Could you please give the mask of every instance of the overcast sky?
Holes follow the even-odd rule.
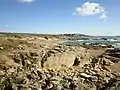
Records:
[[[120,0],[0,0],[0,31],[4,32],[20,32],[46,33],[78,33],[94,35],[120,35]]]

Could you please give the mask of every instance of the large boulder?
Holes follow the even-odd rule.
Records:
[[[72,66],[84,65],[85,63],[89,61],[90,56],[88,52],[86,52],[86,49],[81,47],[77,47],[76,49],[72,48],[68,49],[65,49],[67,50],[63,52],[59,52],[60,51],[60,48],[58,52],[58,50],[57,51],[53,50],[49,52],[49,56],[47,56],[43,66],[45,68],[50,68],[48,67],[54,68],[58,68],[62,65],[65,65],[69,67]],[[77,62],[78,61],[80,62]]]

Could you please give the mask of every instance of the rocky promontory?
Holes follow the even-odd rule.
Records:
[[[120,72],[119,68],[120,62],[120,50],[119,48],[115,48],[91,47],[86,47],[79,45],[67,45],[60,42],[62,40],[59,38],[53,38],[42,36],[43,37],[37,36],[27,36],[21,37],[5,36],[1,36],[0,39],[0,90],[120,90]]]

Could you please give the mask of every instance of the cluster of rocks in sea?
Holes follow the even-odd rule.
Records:
[[[107,56],[115,56],[115,57],[119,56],[118,54],[120,51],[119,49],[107,50],[105,54],[95,57],[89,57],[89,62],[88,62],[82,66],[78,66],[83,62],[80,61],[82,58],[78,56],[73,59],[73,61],[70,66],[66,65],[63,63],[61,64],[59,68],[55,68],[47,67],[46,60],[48,61],[52,59],[46,59],[49,57],[61,54],[68,51],[68,52],[76,50],[78,50],[78,47],[77,49],[73,47],[69,46],[69,51],[67,48],[65,51],[66,46],[58,46],[56,47],[55,47],[51,50],[45,51],[47,52],[41,51],[36,51],[20,52],[16,53],[16,51],[14,54],[10,56],[14,61],[16,64],[16,66],[11,66],[5,67],[7,66],[2,66],[0,70],[0,90],[120,90],[120,74],[116,72],[113,72],[104,66],[109,65],[111,65],[115,63],[113,59],[107,59]],[[112,54],[117,54],[117,56],[115,55]],[[79,49],[83,49],[84,50],[85,49],[81,48]],[[62,56],[60,57],[64,57],[66,56]],[[57,58],[53,58],[54,60]]]

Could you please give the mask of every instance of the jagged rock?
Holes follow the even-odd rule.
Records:
[[[108,59],[104,58],[103,58],[103,65],[105,65],[109,66],[115,64]]]
[[[50,38],[47,37],[43,37],[47,40]]]
[[[0,71],[0,76],[4,75],[6,73],[4,71]]]
[[[49,90],[53,88],[54,86],[54,85],[50,83],[50,84],[47,85],[47,90]]]
[[[54,50],[50,50],[49,53],[53,53],[54,54],[58,52]]]
[[[110,72],[112,71],[108,68],[104,66],[103,65],[102,70],[104,70]]]
[[[76,57],[74,61],[73,66],[78,66],[80,63],[80,58],[78,57]]]
[[[80,73],[80,77],[81,76],[85,78],[90,78],[92,76],[85,73]]]
[[[114,75],[111,71],[107,70],[105,66],[107,65],[111,65],[112,64],[112,60],[103,56],[106,55],[111,57],[115,56],[112,50],[112,55],[108,52],[100,56],[92,57],[90,59],[89,52],[90,51],[86,51],[86,49],[79,46],[78,47],[70,46],[71,45],[67,46],[59,45],[61,46],[56,46],[51,48],[51,49],[46,46],[45,45],[46,49],[45,51],[43,46],[41,51],[37,50],[28,50],[27,52],[19,51],[13,55],[12,59],[14,60],[15,64],[17,63],[16,67],[15,68],[11,68],[12,66],[7,68],[2,72],[0,72],[0,89],[5,90],[31,90],[105,90],[103,89],[108,90],[108,86],[111,82],[111,78],[115,78],[120,75]],[[119,87],[119,79],[112,84],[112,87],[109,88],[111,88],[115,87],[115,88],[120,89],[118,88],[113,85],[115,85]],[[115,51],[119,52],[119,49]],[[112,82],[113,83],[114,79]]]
[[[51,80],[53,83],[57,85],[61,83],[59,82],[63,79],[61,77],[57,76],[53,77],[52,76]]]
[[[1,47],[0,46],[0,50],[3,50],[5,48]]]
[[[62,90],[63,86],[62,85],[58,85],[57,88],[57,90]]]
[[[112,79],[107,83],[105,84],[103,88],[99,89],[102,90],[120,90],[120,77],[117,77]]]
[[[30,56],[38,56],[37,52],[30,52]]]
[[[89,70],[89,74],[93,75],[97,75],[97,72],[93,70]]]
[[[98,77],[96,76],[92,76],[90,77],[91,81],[95,82],[93,81],[97,82],[98,81]]]
[[[43,63],[42,67],[47,68],[45,67],[49,68],[47,67],[52,68],[58,68],[63,64],[69,67],[73,66],[74,62],[77,56],[78,57],[85,57],[87,58],[83,58],[81,62],[82,62],[81,65],[84,64],[85,64],[85,60],[88,61],[89,61],[89,57],[90,57],[88,53],[84,53],[86,52],[86,49],[81,47],[80,48],[76,47],[76,49],[70,47],[70,46],[66,46],[63,48],[62,46],[62,49],[57,47],[56,49],[56,47],[51,50],[48,51],[48,54],[44,55],[46,56],[44,60],[42,60],[43,62],[41,63]],[[78,63],[79,65],[79,62]]]

